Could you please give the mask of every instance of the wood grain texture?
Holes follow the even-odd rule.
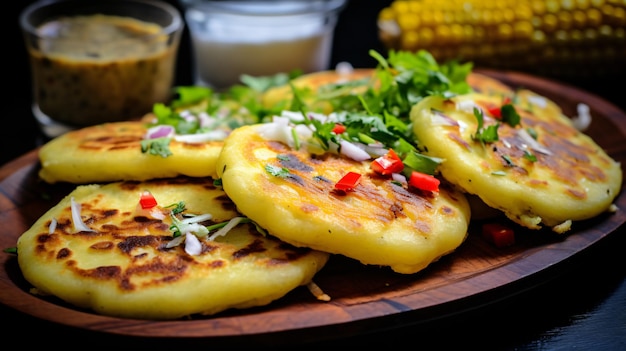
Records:
[[[233,346],[272,339],[274,345],[278,339],[285,343],[322,340],[329,335],[347,337],[371,331],[422,323],[490,303],[495,299],[521,292],[549,278],[570,258],[610,235],[624,235],[618,229],[626,220],[626,194],[622,191],[616,200],[616,205],[623,210],[574,224],[574,229],[566,235],[557,235],[547,230],[536,232],[519,229],[517,245],[499,250],[483,240],[473,222],[467,241],[455,252],[443,258],[422,272],[411,275],[396,274],[385,268],[370,267],[340,256],[334,256],[314,280],[332,299],[328,302],[317,301],[304,287],[295,290],[282,299],[267,306],[243,310],[232,310],[212,316],[170,321],[152,321],[112,318],[77,309],[53,298],[40,298],[29,293],[30,285],[22,278],[15,256],[5,253],[0,253],[0,302],[19,311],[48,321],[92,331],[122,335],[184,339],[197,338],[210,339]],[[0,247],[14,247],[17,239],[40,216],[73,189],[73,185],[48,185],[38,179],[37,149],[0,168]],[[515,72],[476,70],[515,86],[529,88],[554,100],[568,116],[576,114],[576,104],[582,102],[590,106],[593,122],[586,132],[616,160],[626,164],[626,114],[605,100],[574,87]]]

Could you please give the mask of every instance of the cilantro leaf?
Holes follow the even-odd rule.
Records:
[[[473,139],[482,143],[488,143],[498,141],[499,139],[497,131],[499,127],[499,123],[484,128],[484,118],[482,110],[475,107],[473,111],[474,111],[474,115],[477,119],[477,128],[476,132],[472,137]]]
[[[443,162],[443,159],[428,156],[412,151],[407,154],[403,161],[404,165],[410,169],[405,168],[404,172],[410,174],[412,170],[431,175],[434,175],[438,166]]]
[[[514,127],[520,124],[521,118],[512,104],[506,104],[501,107],[501,113],[503,122],[507,123],[508,124],[513,127]]]
[[[141,149],[142,153],[147,153],[151,155],[158,155],[165,158],[173,154],[169,148],[169,144],[172,138],[163,137],[161,138],[149,139],[145,139],[141,141]]]
[[[284,167],[280,167],[268,164],[265,167],[265,168],[267,172],[274,176],[283,178],[288,177],[290,173],[288,169]]]

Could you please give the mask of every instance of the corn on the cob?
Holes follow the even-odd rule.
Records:
[[[497,1],[481,0],[394,0],[389,6],[381,10],[378,17],[379,38],[388,49],[415,51],[421,49],[427,50],[438,60],[455,59],[474,62],[475,66],[505,69],[516,69],[556,76],[572,77],[610,75],[626,72],[626,0],[501,0]]]

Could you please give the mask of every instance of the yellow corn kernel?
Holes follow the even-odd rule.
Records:
[[[472,61],[477,65],[512,68],[537,69],[552,73],[574,74],[578,71],[590,74],[593,66],[602,66],[602,72],[626,71],[626,38],[626,0],[501,0],[497,1],[475,0],[393,0],[389,7],[382,9],[378,18],[379,36],[383,44],[389,49],[402,50],[428,50],[438,60],[451,58]]]

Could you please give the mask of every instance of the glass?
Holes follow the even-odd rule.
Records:
[[[55,137],[73,129],[91,125],[139,118],[152,110],[154,103],[169,101],[175,77],[177,53],[184,22],[180,13],[174,6],[160,1],[126,0],[61,0],[57,1],[38,1],[25,8],[20,16],[20,22],[30,59],[33,90],[33,113],[44,133],[49,137]]]
[[[242,0],[234,1],[180,0],[185,10],[185,17],[192,41],[194,80],[195,84],[208,86],[220,90],[240,82],[240,75],[264,76],[298,69],[306,73],[329,69],[333,35],[338,15],[345,5],[346,0],[316,0],[308,1],[300,0],[276,1]]]

